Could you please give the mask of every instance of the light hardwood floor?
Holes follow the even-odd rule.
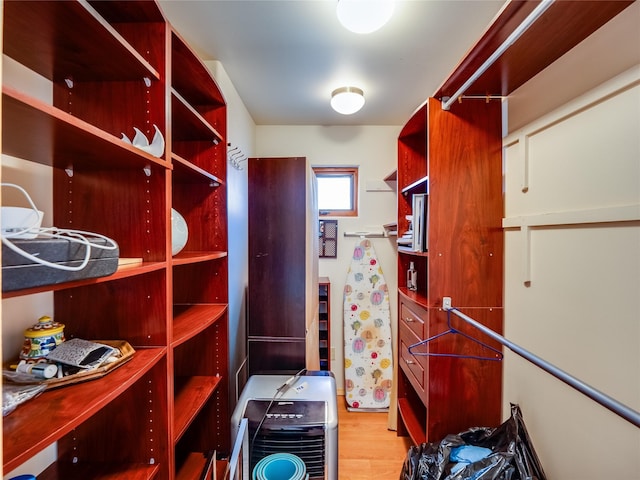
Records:
[[[344,396],[338,396],[338,427],[339,445],[338,474],[339,480],[394,480],[399,478],[403,463],[411,443],[409,437],[398,437],[396,432],[387,429],[387,413],[374,413],[352,412],[347,411]]]

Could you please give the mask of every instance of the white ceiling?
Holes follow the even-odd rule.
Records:
[[[341,26],[335,14],[336,0],[159,0],[160,5],[170,23],[203,59],[220,61],[256,124],[261,125],[402,125],[427,98],[432,95],[485,30],[503,6],[503,0],[398,0],[393,17],[383,28],[369,35],[354,34]],[[344,116],[334,112],[329,105],[331,91],[341,86],[357,86],[364,90],[366,102],[362,110],[352,115]]]

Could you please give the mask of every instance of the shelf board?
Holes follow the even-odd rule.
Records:
[[[223,316],[227,309],[227,304],[203,304],[187,305],[179,304],[174,306],[173,334],[172,347],[174,348],[193,337],[213,324]]]
[[[81,463],[55,462],[37,476],[38,480],[82,480],[90,478],[104,480],[149,480],[155,478],[160,468],[159,465],[118,463],[109,462],[107,463]]]
[[[177,444],[179,440],[186,431],[202,408],[206,403],[221,382],[222,377],[216,376],[194,376],[192,377],[180,377],[175,379],[175,386],[176,392],[174,410],[174,444]]]
[[[397,169],[396,169],[385,177],[384,178],[383,180],[388,183],[391,182],[397,182]]]
[[[70,77],[75,82],[90,81],[141,80],[145,77],[159,79],[160,75],[127,41],[86,2],[46,1],[39,1],[36,8],[33,1],[26,2],[16,1],[4,4],[4,53],[15,60],[48,79],[59,83]]]
[[[3,87],[2,124],[2,149],[3,153],[41,164],[63,169],[70,167],[95,170],[124,169],[143,169],[153,164],[165,169],[171,165],[163,159],[155,157],[88,123],[57,108],[8,87]],[[12,3],[31,3],[29,2],[8,2]],[[53,3],[72,3],[70,2],[49,2]]]
[[[92,7],[97,10],[102,17],[111,23],[134,23],[153,22],[163,23],[165,19],[157,3],[149,1],[133,2],[128,0],[120,1],[88,0]]]
[[[171,94],[172,122],[172,137],[174,142],[187,141],[200,141],[223,142],[224,140],[221,134],[191,105],[173,88]]]
[[[411,248],[404,246],[400,245],[399,244],[397,248],[399,253],[401,253],[411,255],[424,257],[428,257],[428,251],[426,252],[415,251]]]
[[[424,308],[429,308],[428,302],[428,298],[422,294],[417,292],[408,290],[406,287],[400,287],[398,290],[401,295],[410,301],[419,305]]]
[[[166,268],[166,262],[144,262],[140,265],[130,266],[122,266],[112,275],[101,277],[62,283],[31,288],[2,293],[2,298],[10,298],[28,295],[45,292],[62,290],[100,283],[109,282],[144,274],[159,270]]]
[[[134,384],[158,362],[166,355],[166,348],[150,348],[148,349],[138,349],[130,360],[100,379],[48,391],[22,405],[3,419],[3,437],[12,441],[4,441],[3,462],[3,469],[8,472],[16,468],[41,450],[64,436],[116,398]],[[34,429],[34,419],[47,419],[39,423]]]
[[[425,442],[426,436],[426,426],[420,423],[417,417],[412,410],[410,402],[405,398],[398,398],[398,410],[407,431],[414,445],[419,445]]]
[[[174,266],[191,264],[220,259],[227,256],[227,252],[219,251],[182,251],[172,259],[173,264]]]
[[[176,91],[186,98],[190,104],[195,105],[225,106],[224,98],[219,93],[215,80],[207,68],[202,63],[182,38],[174,31],[172,33],[171,44],[172,50],[171,54],[172,62],[172,83]]]
[[[173,175],[174,179],[181,183],[203,183],[212,184],[216,187],[224,184],[224,181],[217,176],[203,169],[183,158],[179,155],[173,152],[171,156],[174,168]]]
[[[423,186],[427,189],[424,191],[428,192],[428,185],[429,177],[425,176],[402,188],[401,192],[404,196],[405,195],[414,190]]]

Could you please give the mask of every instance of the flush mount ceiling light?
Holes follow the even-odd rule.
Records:
[[[365,102],[363,91],[356,87],[341,87],[333,91],[331,95],[331,107],[337,112],[344,115],[349,115],[355,113],[361,109]]]
[[[392,15],[394,10],[394,0],[338,0],[337,9],[337,15],[340,22],[345,28],[356,33],[365,34],[374,32],[388,22]]]

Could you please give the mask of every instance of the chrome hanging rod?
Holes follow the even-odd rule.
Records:
[[[343,235],[345,237],[354,237],[375,238],[384,238],[388,236],[381,232],[359,231],[350,231],[348,232],[344,232]]]
[[[451,97],[443,97],[442,110],[449,110],[450,106],[482,75],[519,37],[554,3],[554,0],[543,0],[492,54],[469,78]]]
[[[592,387],[543,359],[514,343],[456,309],[450,306],[450,298],[446,296],[443,300],[443,309],[451,312],[466,322],[522,357],[585,395],[606,408],[638,427],[640,427],[640,413],[625,405],[606,394]]]

